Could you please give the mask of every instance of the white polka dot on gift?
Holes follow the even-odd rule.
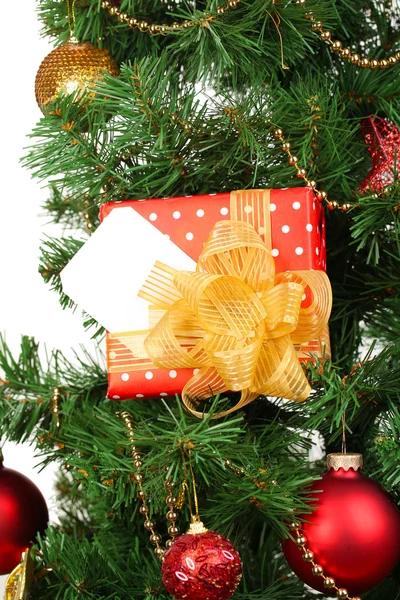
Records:
[[[149,218],[150,221],[154,221],[157,220],[157,214],[155,213],[150,213]]]
[[[144,395],[142,394],[136,394],[136,396],[134,397],[141,399],[139,398],[144,398]]]
[[[149,380],[153,379],[154,375],[152,371],[148,371],[145,373],[145,377],[148,381]]]
[[[173,370],[170,370],[169,373],[169,377],[172,378],[176,378],[177,376],[177,371]]]
[[[273,257],[277,257],[279,254],[279,250],[274,248],[275,249],[272,249],[271,253]]]
[[[301,206],[300,202],[297,201],[293,203],[292,206],[294,210],[298,210],[302,207]]]
[[[304,251],[302,247],[296,247],[295,251],[296,255],[302,255]]]
[[[226,207],[222,207],[220,210],[220,214],[223,215],[223,216],[228,215],[229,211],[230,210]]]
[[[128,381],[130,378],[130,377],[128,373],[124,373],[121,375],[121,379],[124,381]]]
[[[312,224],[310,223],[309,222],[306,226],[306,230],[309,232],[312,232],[313,228]]]
[[[276,204],[272,203],[270,205],[270,212],[272,212],[276,211]]]
[[[290,228],[289,225],[283,225],[281,229],[283,233],[288,233],[290,232]]]
[[[114,395],[113,394],[112,399],[117,400],[121,399],[120,398],[120,396],[118,395]]]
[[[202,209],[199,209],[196,211],[196,215],[199,217],[203,217],[205,213],[206,212]]]
[[[174,211],[172,216],[173,216],[174,219],[179,219],[181,217],[181,213],[178,211]]]
[[[191,232],[187,232],[185,236],[186,240],[190,241],[194,239],[194,234]]]

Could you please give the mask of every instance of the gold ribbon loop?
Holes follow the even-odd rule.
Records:
[[[190,308],[184,300],[180,300],[173,305],[164,315],[160,320],[157,325],[148,335],[144,343],[145,349],[148,355],[154,357],[153,362],[160,368],[171,368],[172,363],[177,368],[198,367],[199,363],[203,363],[207,360],[207,356],[204,351],[200,352],[195,350],[202,341],[205,330],[199,326],[195,316],[192,312]],[[203,354],[203,360],[200,359]]]
[[[307,342],[320,335],[327,323],[331,308],[331,288],[326,274],[321,271],[288,271],[275,275],[275,264],[269,248],[249,222],[227,220],[217,223],[212,230],[199,259],[196,272],[177,271],[158,262],[138,295],[152,303],[155,310],[161,310],[162,315],[144,341],[146,352],[155,365],[164,368],[196,367],[200,369],[183,388],[182,400],[192,413],[201,417],[202,413],[195,410],[195,402],[226,391],[241,391],[241,397],[236,406],[213,417],[219,417],[233,412],[263,394],[301,401],[307,398],[311,390],[298,359],[294,344]],[[306,290],[310,300],[308,308],[300,308]]]
[[[274,338],[290,334],[295,331],[298,324],[299,314],[299,308],[304,292],[304,286],[294,283],[282,283],[277,285],[260,297],[266,310],[267,315],[265,321],[266,336],[270,338]]]
[[[266,316],[264,307],[254,291],[243,282],[233,276],[211,275],[203,273],[197,273],[179,272],[175,278],[176,286],[190,306],[202,325],[211,331],[221,334],[234,335],[238,340],[247,335],[255,325]]]
[[[275,273],[275,263],[273,257],[260,237],[249,223],[238,221],[221,221],[215,224],[213,231],[205,243],[203,250],[198,262],[198,270],[202,272],[216,273],[235,276],[256,291],[262,291],[272,287]]]

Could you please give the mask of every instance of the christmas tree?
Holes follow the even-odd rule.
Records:
[[[44,506],[28,511],[21,526],[28,538],[21,541],[18,521],[10,535],[2,506],[0,569],[7,573],[11,554],[34,543],[9,582],[7,598],[152,600],[189,599],[285,600],[332,597],[395,600],[399,595],[400,484],[399,191],[397,154],[400,150],[398,84],[400,56],[399,18],[391,1],[302,0],[282,2],[267,0],[103,0],[38,0],[38,16],[57,49],[44,60],[36,77],[36,98],[44,114],[34,130],[23,164],[50,187],[45,209],[52,220],[65,226],[65,237],[43,241],[39,270],[66,309],[84,309],[83,322],[103,349],[107,330],[108,374],[103,362],[80,350],[71,361],[55,349],[47,361],[34,339],[23,338],[18,357],[1,341],[0,421],[2,438],[18,442],[33,438],[44,465],[54,461],[61,467],[57,488],[61,524],[45,528]],[[168,264],[165,252],[175,244],[198,265],[196,275],[157,264],[157,278],[139,293],[153,304],[146,338],[119,326],[131,300],[128,286],[151,256]],[[134,247],[123,282],[118,256]],[[14,490],[13,503],[37,493],[22,487]],[[4,492],[6,468],[0,467],[0,497]],[[91,261],[77,264],[93,247]],[[92,293],[86,306],[79,292]],[[21,573],[34,579],[30,590]],[[329,314],[329,344],[325,326]]]

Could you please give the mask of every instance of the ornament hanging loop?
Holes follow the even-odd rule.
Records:
[[[191,452],[190,450],[188,451],[189,457],[189,465],[191,476],[192,485],[193,491],[193,495],[195,507],[195,513],[194,517],[192,514],[192,522],[197,523],[201,522],[200,516],[199,513],[198,498],[197,493],[196,484],[191,458]]]
[[[195,478],[191,458],[191,451],[190,449],[187,451],[188,455],[188,461],[187,461],[183,449],[181,452],[182,462],[184,477],[181,487],[178,500],[178,506],[182,507],[184,499],[185,491],[187,494],[189,509],[191,517],[191,524],[201,524],[202,526],[201,519],[199,513],[199,509],[197,491]],[[190,488],[187,481],[187,462],[189,463],[190,477],[192,486],[192,490],[195,513],[193,513],[192,496],[191,498]]]
[[[284,70],[289,70],[289,68],[284,62],[284,55],[283,40],[281,32],[279,26],[281,21],[279,16],[275,11],[274,15],[269,12],[269,11],[265,9],[265,10],[270,17],[277,31],[279,37],[280,45],[281,64],[281,68]]]
[[[346,454],[347,453],[346,442],[346,417],[345,412],[343,412],[342,417],[342,454]]]
[[[75,35],[76,25],[75,4],[76,0],[72,0],[72,2],[70,5],[70,0],[66,0],[67,7],[68,21],[68,29],[69,27],[70,37],[69,42],[72,43],[80,43]]]

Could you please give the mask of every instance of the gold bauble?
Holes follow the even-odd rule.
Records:
[[[119,69],[116,63],[107,50],[98,48],[88,42],[80,43],[72,40],[55,49],[43,60],[36,75],[35,86],[35,95],[39,106],[42,111],[47,103],[57,98],[59,94],[69,94],[78,91],[78,96],[83,93],[86,89],[102,79],[105,71],[116,77],[119,73]]]

